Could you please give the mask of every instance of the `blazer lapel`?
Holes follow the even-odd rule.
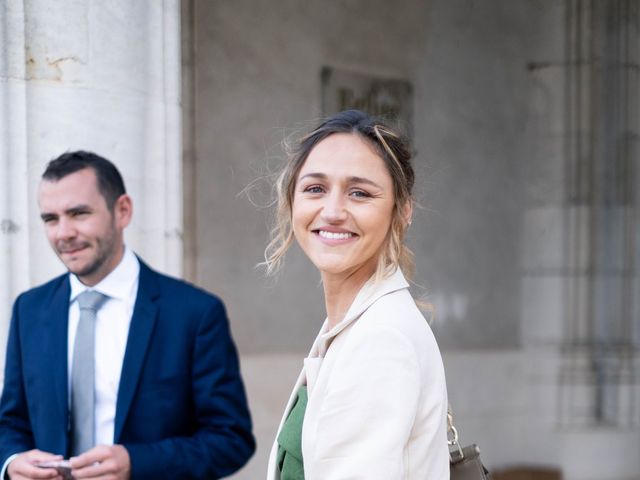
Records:
[[[135,393],[147,350],[153,332],[158,312],[158,308],[154,300],[160,295],[154,272],[140,260],[140,273],[137,297],[130,326],[119,386],[114,427],[114,442],[118,443],[128,413]]]
[[[58,287],[54,290],[50,302],[43,302],[43,309],[40,314],[44,316],[45,330],[41,336],[47,340],[46,347],[46,354],[41,357],[44,361],[42,371],[51,371],[51,386],[54,391],[52,396],[47,392],[43,392],[43,398],[55,398],[55,402],[45,403],[51,410],[47,416],[47,428],[53,429],[58,437],[59,452],[66,452],[69,415],[68,390],[68,319],[70,288],[67,275],[65,276]]]

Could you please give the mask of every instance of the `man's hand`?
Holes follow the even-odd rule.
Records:
[[[62,477],[55,468],[45,468],[37,467],[36,464],[49,461],[60,461],[64,457],[41,451],[36,449],[22,453],[15,457],[10,463],[7,469],[7,474],[11,480],[42,479],[51,479],[62,480]]]
[[[70,459],[72,470],[72,474],[75,479],[82,479],[89,478],[93,479],[126,480],[130,480],[130,458],[128,452],[124,446],[120,445],[99,445],[76,457]]]

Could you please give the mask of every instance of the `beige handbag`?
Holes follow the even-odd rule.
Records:
[[[490,480],[491,476],[489,472],[484,466],[480,458],[480,449],[475,443],[465,447],[460,446],[458,432],[454,424],[452,411],[450,405],[447,416],[448,432],[449,438],[448,443],[450,447],[450,480]]]

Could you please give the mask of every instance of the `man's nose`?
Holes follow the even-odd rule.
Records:
[[[68,219],[62,219],[59,220],[56,226],[56,238],[60,240],[64,240],[72,238],[76,236],[77,232],[73,222]]]

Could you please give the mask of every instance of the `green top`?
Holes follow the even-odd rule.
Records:
[[[304,384],[298,391],[296,400],[277,438],[278,446],[277,462],[281,480],[304,480],[304,473],[301,441],[303,421],[307,404],[307,388]]]

